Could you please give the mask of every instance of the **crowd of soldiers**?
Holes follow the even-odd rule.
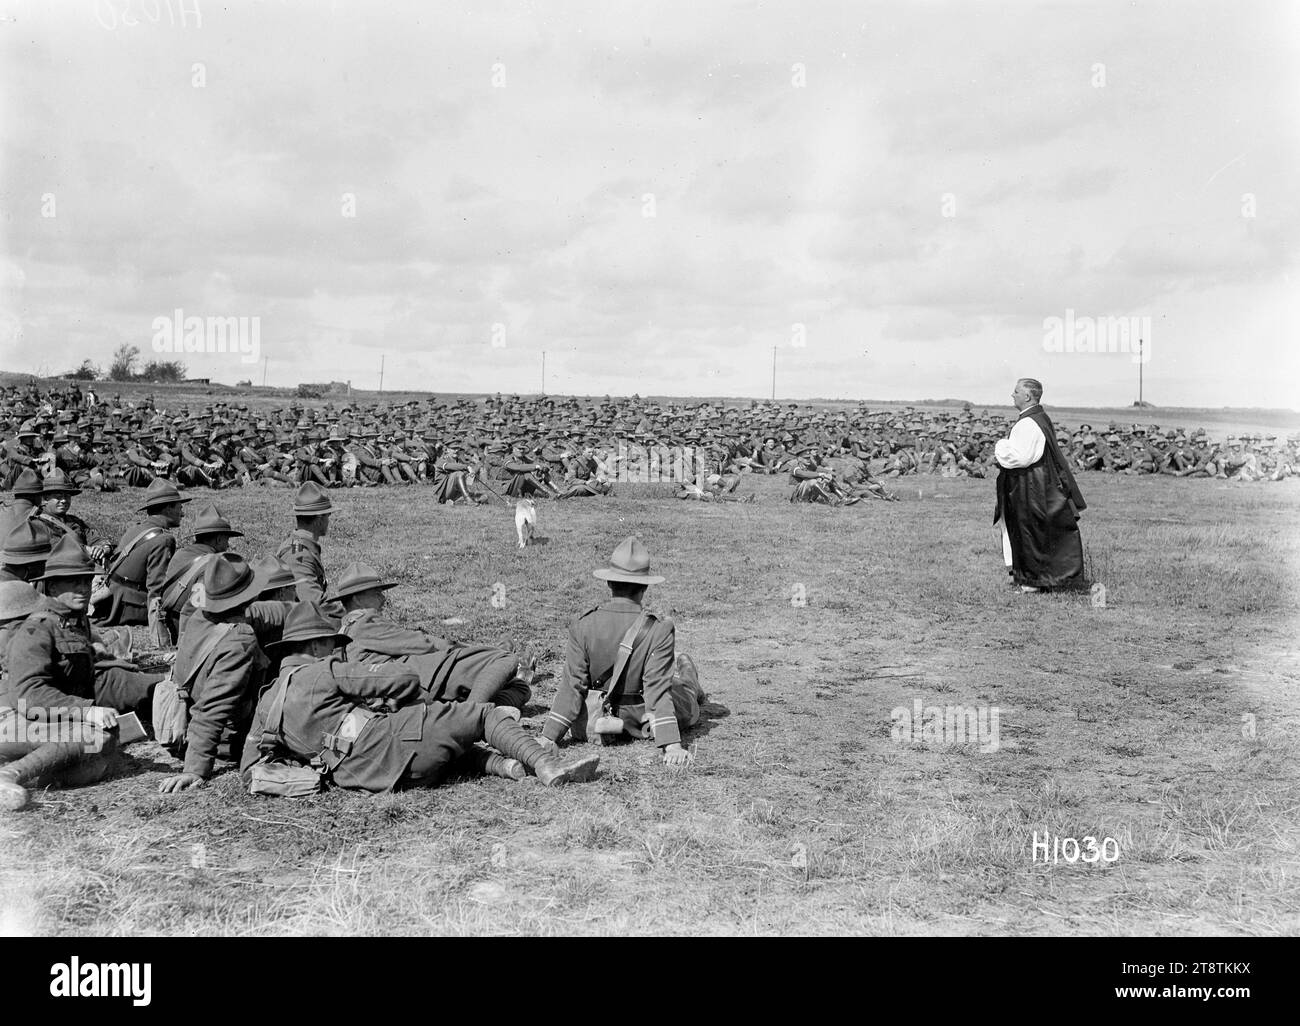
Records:
[[[844,505],[893,497],[883,482],[912,474],[987,477],[1009,421],[983,412],[816,411],[796,404],[723,404],[504,397],[304,408],[295,403],[262,415],[223,401],[169,412],[73,390],[40,392],[31,387],[0,393],[0,484],[14,496],[0,511],[0,809],[22,807],[29,785],[89,783],[107,774],[122,723],[163,743],[182,763],[159,787],[168,793],[202,785],[222,757],[235,761],[254,793],[304,795],[328,784],[370,791],[436,784],[458,770],[555,784],[592,779],[599,758],[560,761],[560,740],[652,738],[671,767],[690,765],[681,733],[698,720],[705,700],[693,662],[676,652],[673,626],[644,608],[646,589],[659,581],[639,540],[628,538],[593,575],[609,584],[610,598],[571,621],[564,679],[539,737],[525,732],[519,714],[540,675],[528,650],[456,644],[385,617],[385,594],[395,585],[358,560],[331,587],[320,555],[340,487],[430,485],[439,502],[483,502],[542,495],[558,499],[609,494],[616,481],[672,480],[680,498],[734,502],[743,476],[789,474],[792,500]],[[1294,475],[1297,438],[1242,437],[1211,443],[1203,431],[1081,426],[1059,429],[1058,447],[1079,470],[1256,480]],[[292,489],[292,526],[277,549],[254,560],[229,549],[242,532],[211,501],[194,516],[186,545],[176,537],[193,497],[178,486],[206,489],[276,484]],[[75,495],[141,487],[140,520],[114,540],[71,511]],[[135,653],[131,626],[147,628],[153,662],[145,664]]]
[[[139,520],[112,542],[69,508],[82,489],[57,465],[46,478],[27,466],[14,483],[15,501],[0,514],[0,811],[23,808],[31,786],[88,784],[109,774],[124,723],[164,745],[182,764],[159,785],[168,794],[204,784],[223,758],[237,763],[252,793],[299,796],[329,785],[373,792],[437,784],[457,772],[497,775],[517,782],[533,775],[547,786],[593,779],[599,756],[562,762],[556,749],[567,733],[584,742],[588,725],[603,743],[649,736],[661,748],[665,764],[678,769],[693,759],[681,743],[681,731],[698,721],[704,696],[690,658],[676,653],[673,626],[642,607],[647,587],[659,581],[639,540],[629,537],[594,576],[610,583],[611,599],[580,614],[571,624],[566,675],[542,734],[532,737],[520,724],[520,712],[541,675],[529,649],[456,644],[385,617],[386,591],[396,586],[363,562],[353,562],[331,587],[320,554],[335,507],[329,491],[310,479],[293,494],[293,527],[276,550],[255,561],[229,548],[242,534],[214,503],[198,511],[185,546],[176,537],[192,498],[163,477],[154,477],[143,493]],[[148,629],[154,665],[144,665],[135,655],[131,626]]]
[[[106,401],[76,385],[42,391],[33,385],[0,390],[0,488],[10,489],[23,469],[63,472],[75,487],[90,489],[146,488],[155,477],[212,489],[258,485],[295,487],[310,480],[326,488],[430,485],[438,502],[480,503],[527,495],[566,499],[610,494],[618,481],[671,481],[680,499],[742,501],[736,492],[744,474],[789,474],[792,499],[850,505],[863,498],[890,499],[883,480],[912,475],[983,478],[995,474],[994,445],[1009,429],[1011,418],[968,407],[959,412],[869,410],[863,405],[833,412],[795,403],[659,402],[643,400],[497,396],[479,400],[301,404],[290,400],[284,407],[253,413],[246,403],[219,400],[198,408],[161,409],[149,396],[133,404],[115,396]],[[1300,436],[1240,435],[1213,442],[1204,430],[1115,423],[1058,428],[1058,444],[1079,471],[1276,481],[1297,473]]]

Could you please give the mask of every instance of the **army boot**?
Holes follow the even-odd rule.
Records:
[[[594,776],[599,764],[599,756],[591,756],[569,764],[562,764],[557,756],[550,754],[537,742],[527,735],[507,708],[494,708],[484,716],[485,739],[487,743],[508,758],[517,760],[534,773],[542,784],[547,786],[590,781]]]
[[[0,812],[11,812],[20,810],[26,806],[28,801],[28,794],[25,788],[18,783],[18,775],[8,766],[0,766]]]
[[[468,751],[464,757],[465,761],[472,770],[482,775],[492,775],[516,781],[523,780],[527,774],[525,766],[517,760],[480,747],[475,746]]]

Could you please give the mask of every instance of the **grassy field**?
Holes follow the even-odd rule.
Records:
[[[653,607],[675,618],[679,647],[695,656],[710,700],[703,723],[686,738],[698,755],[694,770],[672,775],[647,744],[604,749],[597,783],[554,790],[492,778],[373,798],[336,792],[301,801],[251,798],[229,771],[196,792],[159,796],[156,783],[177,765],[151,744],[131,746],[119,776],[91,788],[37,794],[32,810],[0,820],[0,932],[76,934],[1296,934],[1300,921],[1297,597],[1299,485],[1085,476],[1084,539],[1097,592],[1025,597],[1009,588],[991,523],[992,482],[913,479],[895,483],[902,502],[838,509],[789,505],[783,479],[745,480],[755,505],[682,504],[645,485],[610,499],[538,504],[543,546],[517,551],[509,510],[436,507],[423,489],[335,492],[341,507],[324,552],[330,574],[363,557],[404,584],[391,594],[397,617],[478,642],[512,637],[534,643],[548,669],[560,671],[567,619],[602,598],[592,572],[627,533],[640,534],[668,583],[651,590]],[[998,709],[998,746],[894,740],[890,711],[921,704]],[[288,490],[245,489],[218,496],[253,555],[268,551],[290,524]],[[1033,861],[1032,834],[1115,840],[1120,857],[1110,865]],[[115,529],[126,526],[136,495],[82,496],[77,511]],[[554,692],[548,681],[524,712],[537,729]],[[504,608],[492,605],[495,583],[504,586]]]

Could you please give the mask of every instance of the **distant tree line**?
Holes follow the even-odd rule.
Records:
[[[108,380],[120,382],[140,381],[145,382],[178,383],[186,380],[187,370],[183,361],[150,360],[138,371],[140,352],[139,347],[123,343],[116,349],[107,373],[89,359],[84,360],[78,368],[65,372],[62,377],[80,381]]]

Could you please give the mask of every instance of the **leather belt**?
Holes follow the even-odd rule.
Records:
[[[378,715],[362,707],[354,707],[344,716],[339,725],[333,733],[326,733],[323,737],[323,744],[325,749],[333,752],[340,757],[350,754],[355,741],[369,721]]]

